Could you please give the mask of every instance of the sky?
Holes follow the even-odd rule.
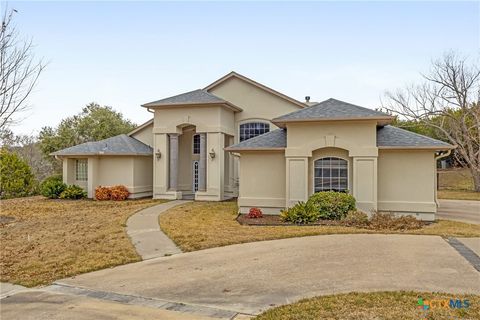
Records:
[[[301,101],[308,95],[312,101],[321,101],[331,97],[370,108],[379,107],[381,99],[387,90],[393,90],[421,80],[421,73],[427,73],[431,62],[451,49],[478,61],[480,53],[480,2],[425,2],[123,2],[9,2],[8,6],[17,10],[15,23],[22,36],[32,39],[35,44],[35,55],[49,63],[28,102],[32,109],[22,116],[22,122],[11,129],[18,134],[37,134],[43,126],[56,126],[64,118],[78,113],[89,101],[111,106],[139,125],[152,116],[140,104],[204,87],[233,70]]]

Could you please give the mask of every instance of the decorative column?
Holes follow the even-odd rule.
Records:
[[[178,146],[179,146],[178,139],[178,134],[169,134],[169,185],[169,189],[175,191],[177,190],[178,182],[178,155],[179,151]]]
[[[199,168],[198,187],[199,191],[205,191],[206,189],[206,139],[206,135],[205,133],[201,133],[199,134],[200,138],[200,151],[199,164]]]

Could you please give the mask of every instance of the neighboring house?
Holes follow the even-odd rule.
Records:
[[[122,135],[96,142],[91,142],[54,152],[55,156],[63,159],[63,176],[66,183],[82,185],[88,192],[89,197],[93,197],[95,188],[99,185],[123,184],[130,190],[133,198],[147,196],[164,199],[189,199],[219,201],[238,196],[240,212],[246,212],[252,207],[262,208],[265,213],[275,214],[299,201],[305,201],[312,193],[324,190],[349,191],[355,196],[359,208],[367,212],[377,210],[413,214],[424,220],[433,220],[436,209],[436,159],[452,148],[449,144],[388,125],[394,119],[390,115],[330,98],[322,103],[300,102],[232,71],[205,88],[144,104],[143,107],[154,114],[154,118],[126,135]]]

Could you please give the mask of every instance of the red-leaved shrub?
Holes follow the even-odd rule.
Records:
[[[110,188],[111,192],[111,200],[118,201],[122,201],[126,199],[127,199],[130,194],[128,190],[125,186],[121,185],[117,185]]]
[[[103,200],[110,200],[111,198],[111,191],[109,187],[102,186],[98,186],[95,190],[95,199],[102,201]]]
[[[264,217],[262,212],[261,209],[257,208],[251,208],[248,213],[247,217],[251,219],[260,218]]]
[[[125,186],[121,185],[111,186],[113,187],[98,186],[95,190],[95,198],[98,200],[108,200],[121,201],[127,199],[130,194],[128,190]]]

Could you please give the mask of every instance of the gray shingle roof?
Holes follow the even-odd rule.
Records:
[[[438,140],[390,125],[385,125],[387,126],[377,128],[377,147],[427,147],[432,148],[436,147],[443,148],[453,148],[453,146],[445,142]]]
[[[89,142],[81,144],[51,153],[51,155],[63,156],[76,155],[134,155],[145,156],[153,154],[153,149],[149,146],[136,139],[123,134],[95,142]]]
[[[182,104],[192,104],[199,103],[197,104],[214,103],[221,103],[226,101],[202,89],[192,91],[188,92],[174,96],[159,100],[144,104],[142,105],[145,107],[152,106],[156,106]]]
[[[327,120],[330,118],[334,119],[337,118],[349,118],[353,119],[362,118],[370,118],[374,117],[379,118],[391,118],[391,116],[385,113],[362,107],[355,105],[331,98],[312,106],[278,117],[272,120],[274,122],[294,121],[318,119],[323,119]]]
[[[237,150],[241,149],[244,150],[253,149],[251,150],[260,149],[270,149],[285,148],[286,144],[286,129],[277,129],[261,135],[241,142],[225,149],[228,150],[233,149]]]
[[[407,148],[411,147],[418,148],[446,149],[453,148],[453,146],[447,143],[425,136],[392,126],[389,125],[377,128],[377,147]],[[230,151],[241,150],[272,149],[285,148],[287,145],[287,140],[286,129],[278,129],[270,132],[228,147],[226,150]]]

